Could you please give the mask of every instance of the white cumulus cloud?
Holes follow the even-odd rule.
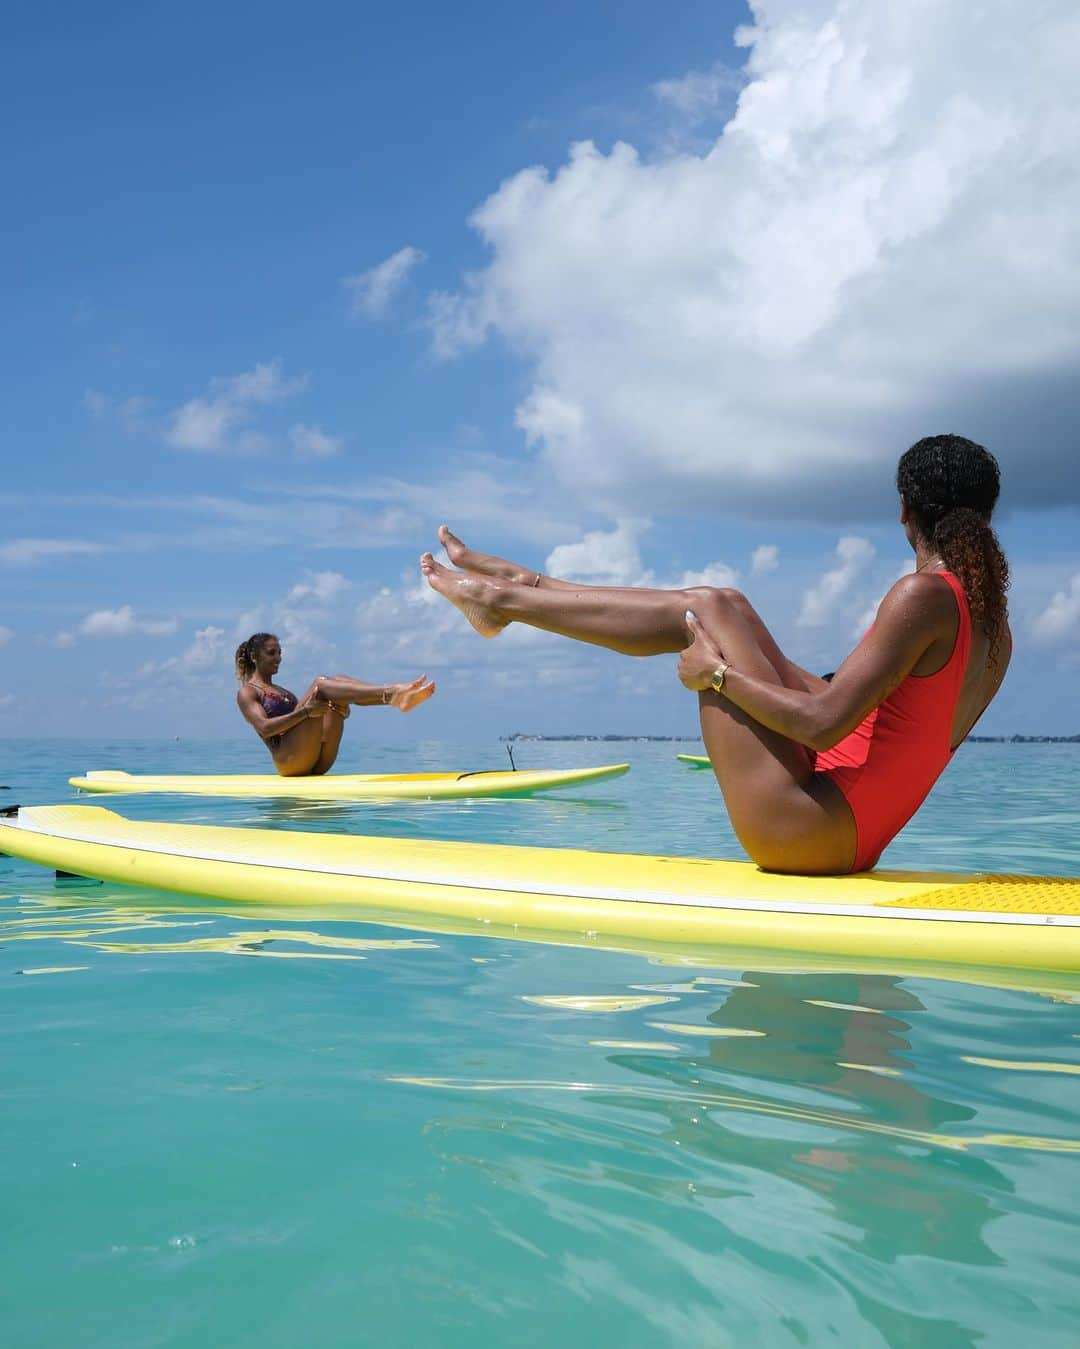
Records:
[[[176,618],[156,619],[139,618],[131,604],[125,604],[114,610],[105,609],[93,611],[85,616],[72,630],[61,631],[47,641],[58,648],[69,648],[75,645],[79,637],[98,638],[128,638],[136,636],[163,637],[172,635],[178,630],[179,622]]]
[[[113,610],[104,609],[91,612],[77,626],[78,635],[90,637],[128,637],[137,635],[158,636],[171,635],[177,631],[179,624],[177,618],[159,619],[146,619],[138,617],[130,603]]]
[[[1032,636],[1039,643],[1049,645],[1080,632],[1080,573],[1076,573],[1070,579],[1067,585],[1053,595],[1047,607],[1034,618],[1031,625]]]
[[[155,707],[160,711],[163,694],[168,690],[181,691],[201,708],[225,697],[232,682],[232,664],[227,646],[225,629],[209,624],[196,630],[189,644],[175,655],[143,661],[136,670],[118,674],[105,670],[99,676],[98,682],[102,688],[114,691],[110,701],[138,710]]]
[[[534,166],[509,177],[470,219],[491,252],[490,262],[453,292],[430,297],[430,319],[436,351],[446,357],[496,333],[533,362],[532,387],[517,411],[525,436],[561,480],[607,501],[622,515],[692,508],[857,518],[888,500],[896,454],[919,435],[951,429],[985,440],[1002,456],[1013,501],[1080,500],[1080,462],[1068,439],[1080,407],[1074,372],[1080,356],[1080,121],[1075,114],[1076,69],[1080,66],[1080,14],[1072,0],[988,0],[976,10],[962,1],[750,0],[755,23],[737,34],[748,55],[736,113],[709,147],[643,156],[624,142],[605,152],[584,140],[555,174]],[[699,108],[713,97],[708,79],[665,83],[668,101]],[[1063,415],[1042,416],[1050,399]],[[1008,475],[1014,455],[1025,471]]]
[[[351,584],[343,574],[328,570],[315,572],[310,571],[281,598],[243,613],[238,619],[235,632],[239,641],[256,631],[272,631],[278,635],[290,670],[296,670],[299,664],[329,657],[336,649],[336,637],[347,624],[349,617],[344,607],[344,597]],[[308,678],[317,673],[329,673],[321,670],[298,671],[298,677]]]
[[[190,642],[177,654],[160,659],[142,662],[135,671],[118,675],[105,670],[98,678],[103,688],[125,692],[124,702],[135,709],[159,704],[164,690],[171,689],[197,690],[200,698],[213,699],[223,695],[231,681],[232,666],[226,644],[226,629],[210,624],[196,630]]]
[[[265,437],[251,426],[257,408],[294,396],[307,388],[307,375],[288,378],[284,376],[280,358],[264,363],[257,363],[252,370],[235,376],[218,376],[210,380],[208,394],[191,399],[171,413],[165,439],[175,449],[204,452],[256,451],[266,445]]]
[[[681,576],[660,578],[654,570],[645,566],[640,552],[640,539],[651,527],[650,520],[639,518],[620,519],[612,531],[592,531],[576,542],[557,546],[548,556],[544,569],[550,576],[591,585],[672,589],[700,586],[731,587],[739,582],[739,574],[737,570],[720,561],[709,562],[701,569],[684,571]]]
[[[755,548],[751,556],[751,575],[757,577],[775,572],[779,565],[779,546],[772,544],[766,544]]]
[[[322,605],[334,604],[351,583],[341,574],[330,570],[318,572],[309,572],[306,580],[293,586],[286,599],[286,604],[299,604],[309,600]]]
[[[15,634],[13,629],[4,625],[0,625],[0,647],[3,647],[11,641]]]
[[[425,253],[410,245],[400,249],[382,262],[364,272],[343,279],[342,284],[351,294],[351,313],[374,319],[384,317],[393,299],[415,267],[425,260]]]
[[[737,570],[721,562],[714,562],[706,565],[703,569],[695,571],[686,571],[678,581],[675,588],[683,588],[707,586],[721,588],[736,587],[740,578]]]
[[[891,579],[859,613],[851,627],[851,636],[856,639],[861,639],[874,622],[879,608],[886,595],[895,583],[912,572],[914,564],[910,557],[896,567]]]
[[[641,558],[639,543],[641,535],[649,526],[647,520],[625,519],[617,522],[615,530],[589,532],[580,541],[555,547],[547,558],[544,571],[560,579],[612,586],[627,586],[644,584],[646,575]]]
[[[850,595],[855,585],[875,555],[875,549],[868,539],[856,536],[844,536],[838,541],[835,552],[837,565],[825,572],[817,583],[805,592],[797,622],[800,627],[822,627],[831,621],[839,607]]]
[[[151,675],[169,675],[178,677],[182,680],[198,678],[224,667],[225,659],[225,629],[212,625],[208,625],[196,631],[190,644],[177,655],[158,662],[147,662],[140,668],[139,677],[144,678]]]
[[[325,433],[320,426],[297,423],[290,428],[289,435],[293,449],[301,457],[314,459],[331,457],[339,452],[343,446],[341,438]]]
[[[744,81],[743,73],[717,61],[707,70],[690,72],[681,77],[662,80],[652,84],[652,92],[659,101],[671,107],[688,120],[699,121],[717,111],[722,101],[740,88]]]

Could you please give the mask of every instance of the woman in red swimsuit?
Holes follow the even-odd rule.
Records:
[[[273,684],[283,655],[278,637],[270,633],[256,633],[240,644],[235,655],[237,677],[241,685],[236,698],[242,714],[269,747],[277,772],[284,776],[321,775],[329,771],[336,759],[350,705],[389,705],[407,713],[435,693],[435,685],[424,675],[409,683],[370,685],[346,676],[318,677],[299,700],[289,691]]]
[[[563,582],[468,549],[444,525],[439,534],[457,573],[424,554],[420,565],[431,586],[457,605],[477,630],[490,638],[515,621],[637,656],[682,651],[678,674],[686,687],[699,692],[702,733],[736,832],[747,853],[767,871],[832,875],[870,868],[921,802],[1001,685],[1012,652],[1005,597],[1009,569],[989,521],[1001,486],[997,462],[986,449],[960,436],[942,435],[922,439],[901,457],[897,472],[901,524],[915,555],[915,570],[894,585],[881,603],[873,626],[828,683],[788,661],[749,601],[738,591],[705,587],[669,591],[592,587]]]

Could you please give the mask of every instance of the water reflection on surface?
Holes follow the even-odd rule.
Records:
[[[479,1166],[499,1183],[540,1199],[564,1242],[566,1227],[609,1236],[629,1221],[682,1291],[678,1314],[668,1318],[618,1262],[586,1259],[578,1268],[673,1333],[704,1324],[705,1308],[718,1293],[707,1271],[725,1280],[725,1313],[752,1335],[775,1335],[756,1342],[963,1346],[1008,1341],[1003,1325],[1021,1326],[1039,1307],[1041,1275],[1014,1267],[1009,1293],[993,1282],[1009,1258],[993,1235],[1030,1224],[1037,1244],[1067,1219],[1050,1192],[1020,1188],[1011,1157],[1080,1154],[1075,1118],[1057,1103],[1028,1101],[1021,1132],[1007,1103],[966,1091],[963,1056],[925,1071],[928,1010],[916,987],[896,977],[744,970],[718,1002],[716,985],[682,984],[687,1022],[645,1020],[665,1033],[665,1043],[609,1043],[589,1034],[590,1068],[566,1079],[398,1078],[404,1084],[486,1099],[480,1116],[437,1116],[430,1125],[455,1163]],[[466,1139],[499,1117],[498,1149],[469,1150]],[[763,1322],[760,1300],[780,1285],[785,1293]],[[573,1008],[572,997],[547,1006]]]

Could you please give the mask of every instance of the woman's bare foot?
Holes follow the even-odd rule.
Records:
[[[464,615],[480,635],[489,638],[496,636],[507,624],[507,620],[497,617],[492,607],[499,588],[498,582],[481,576],[475,576],[452,572],[437,562],[430,553],[424,553],[420,560],[421,571],[432,588],[452,602]]]
[[[533,586],[539,581],[539,574],[534,570],[527,570],[508,560],[480,553],[468,547],[444,524],[438,528],[438,537],[453,564],[462,570]]]
[[[425,674],[413,681],[396,686],[395,690],[389,700],[390,705],[396,707],[403,712],[408,712],[417,706],[426,701],[434,694],[436,686]]]

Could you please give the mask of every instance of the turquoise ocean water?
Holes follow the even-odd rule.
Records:
[[[163,894],[67,880],[0,858],[0,1174],[5,1252],[0,1266],[0,1342],[49,1349],[340,1346],[676,1346],[1057,1349],[1080,1341],[1080,985],[1028,991],[983,973],[967,983],[921,971],[744,964],[735,952],[670,955],[436,932],[188,904]],[[673,753],[694,745],[525,743],[515,747],[519,767],[568,767],[630,759],[630,776],[582,793],[523,801],[326,806],[153,797],[101,800],[131,817],[731,857],[739,855],[710,775],[679,767]],[[1080,875],[1080,746],[966,746],[926,807],[886,856],[889,866]],[[71,801],[68,774],[113,766],[139,771],[262,771],[258,744],[0,743],[0,804]],[[343,771],[502,768],[499,744],[374,749],[355,736]]]

